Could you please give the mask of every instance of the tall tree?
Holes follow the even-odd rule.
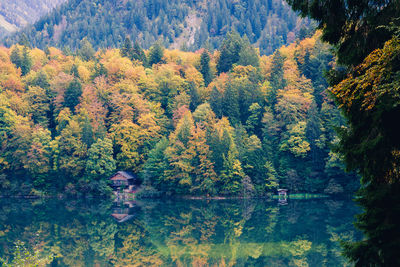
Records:
[[[82,94],[82,86],[78,79],[76,77],[69,85],[65,92],[64,97],[64,106],[69,108],[72,112],[75,110],[75,106],[79,103],[79,98]]]
[[[161,44],[160,41],[157,41],[150,49],[148,58],[149,62],[148,62],[150,66],[151,66],[155,64],[161,63],[164,55],[164,49]]]
[[[32,59],[31,57],[27,46],[24,46],[24,47],[22,51],[21,64],[21,72],[23,76],[27,75],[30,71],[32,66]]]
[[[351,70],[347,77],[342,73],[331,76],[331,83],[335,86],[333,93],[349,122],[349,127],[341,130],[341,140],[339,149],[344,156],[349,169],[356,170],[362,175],[362,187],[360,191],[358,200],[364,209],[363,215],[358,216],[357,225],[363,231],[365,236],[362,241],[346,245],[346,255],[358,266],[395,266],[400,264],[400,258],[396,255],[400,241],[399,219],[398,215],[400,204],[400,177],[398,169],[399,163],[399,146],[398,137],[400,132],[391,122],[400,115],[397,93],[398,83],[399,68],[396,60],[398,52],[398,27],[386,27],[392,23],[397,23],[400,15],[400,1],[372,1],[364,0],[355,2],[351,1],[322,1],[288,0],[289,4],[296,10],[300,11],[303,16],[308,16],[316,20],[323,32],[323,39],[334,45],[337,49],[337,55],[340,63],[344,64]]]
[[[86,174],[89,178],[96,179],[102,178],[105,179],[115,171],[116,167],[116,163],[113,157],[113,151],[112,140],[107,138],[102,139],[98,139],[95,143],[94,142],[88,151],[88,159],[86,163],[86,169],[85,167]]]
[[[212,77],[210,67],[210,56],[208,51],[206,50],[204,50],[201,55],[200,62],[200,71],[203,76],[204,82],[206,87],[208,86],[212,79]]]
[[[86,37],[80,42],[80,49],[78,50],[78,54],[81,58],[83,60],[88,61],[94,59],[95,52],[92,45],[88,40]]]
[[[132,52],[132,42],[128,36],[127,36],[120,50],[121,56],[131,58]]]

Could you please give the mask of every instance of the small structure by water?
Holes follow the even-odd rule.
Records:
[[[280,205],[286,205],[287,203],[287,194],[288,190],[286,189],[278,189],[278,201]]]
[[[120,192],[121,190],[125,193],[130,193],[136,190],[137,187],[139,183],[139,181],[135,175],[129,172],[123,171],[119,171],[110,177],[110,179],[112,182],[111,187],[112,187],[114,191]]]

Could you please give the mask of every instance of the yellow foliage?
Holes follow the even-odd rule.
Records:
[[[83,82],[87,83],[91,77],[91,72],[84,66],[80,65],[78,68],[79,77],[80,77]]]
[[[46,64],[48,60],[46,54],[42,50],[35,48],[30,51],[30,55],[32,59],[32,70],[37,71],[39,70]]]

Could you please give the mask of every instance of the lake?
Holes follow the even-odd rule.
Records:
[[[45,266],[347,266],[346,260],[341,255],[340,239],[351,240],[361,238],[352,223],[359,210],[351,200],[320,199],[316,200],[289,200],[286,205],[280,205],[277,200],[176,200],[172,201],[150,200],[115,204],[110,201],[90,200],[81,201],[73,200],[28,200],[0,199],[0,257],[11,262],[14,255],[20,256],[19,262],[35,262]],[[19,252],[15,252],[17,244]]]

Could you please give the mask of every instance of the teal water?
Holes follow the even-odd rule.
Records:
[[[340,239],[347,240],[359,239],[359,235],[352,224],[355,215],[359,210],[351,200],[320,199],[316,200],[289,200],[288,205],[279,205],[278,201],[252,200],[245,201],[239,200],[188,200],[162,201],[156,200],[126,203],[116,205],[108,201],[44,200],[13,200],[2,199],[0,203],[0,258],[13,265],[35,263],[41,266],[347,266],[346,260],[341,256]]]

